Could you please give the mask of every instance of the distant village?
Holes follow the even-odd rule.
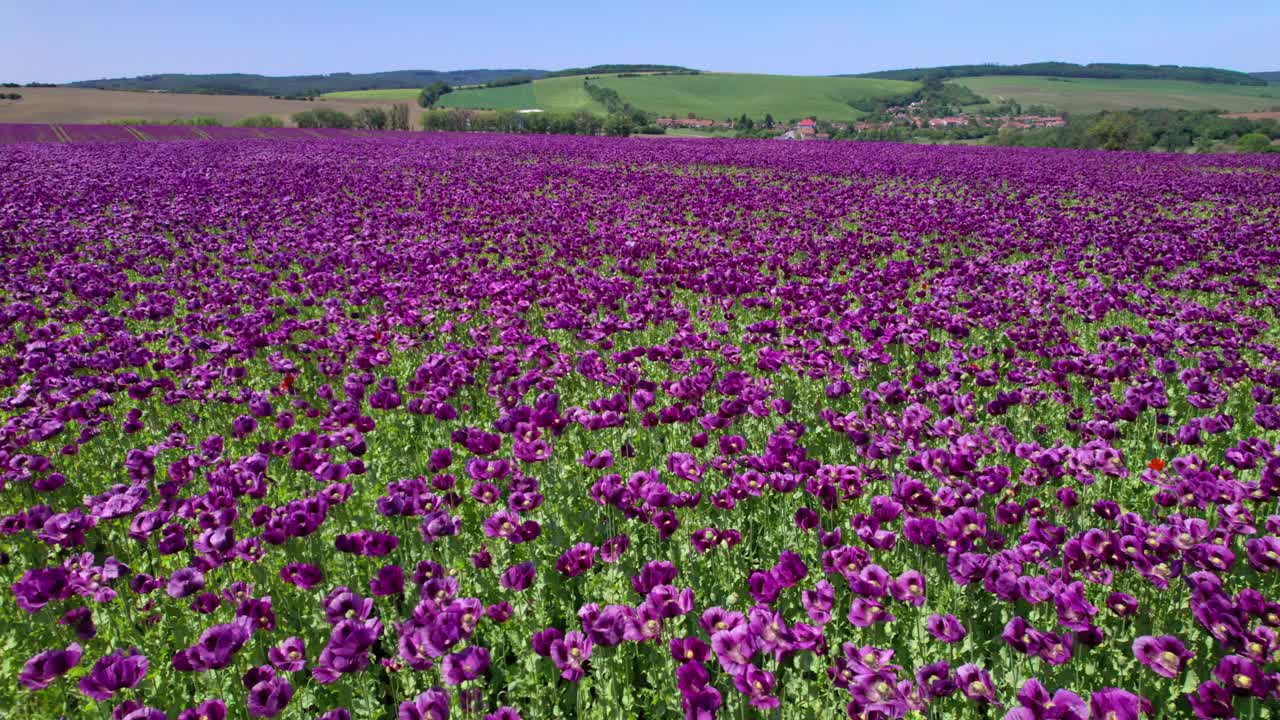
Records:
[[[973,127],[1003,129],[1053,128],[1067,126],[1067,119],[1059,115],[1011,114],[1007,115],[967,114],[962,113],[938,117],[926,117],[914,105],[887,108],[885,113],[892,119],[875,122],[820,122],[813,118],[806,118],[792,124],[779,123],[768,129],[776,131],[776,140],[829,140],[833,133],[852,131],[858,133],[884,131],[897,127],[943,129],[959,127]],[[679,118],[659,117],[654,124],[664,128],[680,128],[711,131],[736,129],[735,123],[694,117]]]

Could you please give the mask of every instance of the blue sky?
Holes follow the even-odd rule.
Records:
[[[1280,70],[1280,3],[1133,2],[1040,2],[996,3],[920,0],[879,3],[788,0],[588,2],[433,1],[356,3],[331,0],[225,0],[206,3],[80,0],[40,3],[0,0],[0,81],[65,81],[166,72],[254,72],[274,75],[423,68],[529,67],[550,69],[599,63],[652,62],[724,71],[811,74],[851,73],[902,67],[983,62],[1015,63],[1044,60],[1125,62],[1213,66],[1251,71]]]

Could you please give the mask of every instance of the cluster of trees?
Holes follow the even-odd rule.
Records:
[[[1108,112],[1070,117],[1066,127],[1023,130],[1002,130],[991,139],[994,144],[1008,146],[1083,148],[1114,150],[1144,150],[1157,149],[1175,152],[1192,150],[1210,152],[1229,145],[1246,152],[1269,151],[1271,139],[1280,138],[1280,124],[1273,120],[1254,120],[1247,118],[1225,118],[1212,111],[1158,110],[1135,110],[1123,112]]]
[[[418,98],[418,104],[424,108],[432,108],[440,97],[453,91],[453,87],[443,81],[438,81],[425,86],[420,92]]]
[[[11,100],[18,100],[22,99],[22,95],[18,93],[0,93],[0,99]]]
[[[888,79],[919,81],[931,77],[947,78],[998,75],[1021,76],[1047,76],[1104,79],[1157,79],[1240,85],[1266,85],[1266,80],[1243,72],[1214,68],[1135,64],[1097,63],[1084,65],[1061,62],[1041,62],[1016,65],[983,64],[904,69],[867,73],[858,76]]]
[[[534,78],[528,75],[517,75],[511,77],[488,82],[483,84],[481,87],[488,88],[495,88],[529,84],[533,82]]]
[[[544,74],[548,77],[559,77],[583,75],[595,75],[629,73],[659,73],[682,74],[700,74],[699,70],[679,66],[647,64],[604,64],[585,67],[569,68]]]
[[[234,126],[241,127],[270,128],[279,128],[284,127],[283,121],[274,116],[265,114],[251,116],[245,117],[236,122]]]
[[[917,89],[904,93],[858,98],[847,102],[852,107],[875,116],[883,115],[888,108],[905,106],[921,101],[921,112],[926,115],[937,116],[952,114],[961,106],[983,105],[989,104],[990,100],[975,93],[967,87],[944,83],[942,75],[930,75],[921,79],[921,85]]]
[[[325,75],[283,76],[275,77],[251,74],[161,74],[77,82],[71,86],[123,90],[158,90],[181,93],[250,95],[273,96],[295,99],[318,96],[328,92],[413,87],[421,87],[436,82],[452,85],[479,85],[514,76],[542,77],[546,71],[527,69],[474,69],[444,72],[425,70],[404,70],[364,74],[336,73]]]
[[[461,109],[437,109],[424,112],[421,118],[421,127],[427,131],[450,131],[461,132],[472,131],[529,134],[558,134],[626,136],[636,132],[653,133],[663,133],[662,129],[655,126],[637,126],[628,116],[614,113],[604,118],[586,111],[568,113],[552,112],[524,113],[513,111],[488,111]]]
[[[353,115],[353,126],[358,129],[375,130],[391,130],[406,131],[410,129],[409,120],[409,106],[405,104],[395,104],[388,110],[378,107],[370,107],[362,108]]]
[[[622,98],[616,90],[591,83],[588,79],[584,79],[584,89],[592,99],[605,106],[611,117],[618,116],[625,118],[633,128],[648,126],[656,116],[645,112],[633,106]]]
[[[327,108],[322,108],[295,113],[292,117],[294,124],[300,128],[329,128],[379,130],[410,130],[408,104],[396,104],[388,110],[380,107],[367,107],[350,114]]]

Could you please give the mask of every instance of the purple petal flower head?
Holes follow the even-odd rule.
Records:
[[[904,572],[890,584],[889,589],[892,596],[897,600],[918,607],[922,606],[926,600],[925,591],[926,585],[924,575],[916,570],[909,570]]]
[[[1186,696],[1197,718],[1201,720],[1207,720],[1215,718],[1230,718],[1235,716],[1232,696],[1230,692],[1213,681],[1207,681],[1199,685],[1195,693]]]
[[[895,617],[886,610],[882,604],[869,598],[858,597],[853,600],[847,617],[850,623],[857,627],[865,628],[881,622],[887,623],[895,621]]]
[[[535,653],[542,657],[549,657],[551,653],[551,649],[555,642],[561,640],[564,636],[564,632],[555,627],[550,627],[543,630],[535,632],[531,637],[531,643]]]
[[[631,576],[631,583],[634,590],[642,596],[647,595],[650,590],[659,585],[669,584],[679,575],[679,570],[671,563],[667,561],[650,561],[643,566],[639,575]]]
[[[631,608],[621,605],[609,605],[601,609],[596,603],[590,603],[580,608],[578,614],[582,625],[582,629],[593,644],[609,647],[617,645],[623,640],[628,620],[632,613]]]
[[[316,720],[352,720],[350,712],[345,708],[340,707],[329,711],[316,718]]]
[[[496,709],[494,712],[486,714],[482,720],[522,720],[521,716],[515,708],[508,706],[503,706]]]
[[[1107,720],[1138,720],[1141,713],[1150,714],[1150,702],[1128,691],[1116,688],[1105,688],[1091,693],[1089,705],[1092,718],[1103,718]]]
[[[231,623],[213,626],[203,631],[196,644],[174,655],[173,666],[180,671],[204,671],[221,669],[230,665],[236,653],[246,644],[252,633],[251,621],[246,618],[239,618]]]
[[[734,686],[742,693],[748,696],[750,704],[754,707],[761,709],[771,709],[779,706],[780,700],[771,694],[775,683],[775,677],[770,673],[760,669],[753,665],[747,665],[742,672],[734,676]]]
[[[110,699],[118,690],[135,687],[146,676],[149,665],[148,659],[133,647],[128,652],[118,651],[100,659],[95,663],[89,675],[82,678],[79,685],[81,692],[88,697],[98,701]]]
[[[227,708],[225,703],[220,699],[210,699],[202,702],[195,707],[183,710],[178,716],[177,720],[225,720],[227,713]]]
[[[268,652],[268,659],[277,670],[284,672],[296,672],[303,669],[306,662],[304,640],[295,636],[287,638],[278,645],[271,648]]]
[[[167,583],[166,592],[171,598],[185,598],[203,589],[205,585],[204,575],[197,568],[187,567],[175,571]]]
[[[1271,693],[1272,685],[1271,678],[1266,675],[1260,665],[1249,658],[1239,655],[1228,655],[1220,660],[1213,672],[1214,676],[1220,684],[1234,695],[1245,696],[1266,697]]]
[[[1025,681],[1017,696],[1020,707],[1012,710],[1006,716],[1006,720],[1089,720],[1089,709],[1087,704],[1076,694],[1068,690],[1061,689],[1052,694],[1034,677]]]
[[[46,687],[78,664],[82,656],[82,648],[78,643],[72,643],[64,650],[47,650],[28,659],[18,677],[19,683],[29,690],[39,690]]]
[[[822,579],[817,582],[813,591],[807,590],[802,592],[802,603],[810,619],[820,625],[824,625],[831,620],[831,610],[834,604],[835,595],[834,588],[828,580]]]
[[[615,564],[620,561],[621,557],[630,548],[630,538],[626,535],[618,535],[605,540],[600,547],[600,559],[607,564]]]
[[[309,590],[323,581],[323,575],[319,568],[313,565],[302,563],[293,563],[283,567],[280,572],[280,578],[304,590]]]
[[[92,640],[97,634],[97,628],[93,621],[90,609],[86,607],[79,607],[67,611],[57,622],[61,625],[67,625],[73,627],[77,638],[82,641]]]
[[[957,668],[955,677],[958,688],[969,699],[978,702],[1000,706],[992,679],[986,670],[974,664],[966,664]]]
[[[280,714],[293,698],[293,686],[282,676],[276,675],[272,672],[267,672],[265,676],[253,683],[248,689],[247,704],[250,715],[254,717],[273,718]],[[265,668],[270,671],[269,667]]]
[[[939,661],[920,667],[916,673],[916,681],[923,697],[927,699],[936,699],[948,697],[958,690],[952,677],[949,663],[945,661]]]
[[[701,663],[705,661],[710,650],[709,646],[699,638],[695,636],[672,638],[669,643],[670,656],[678,663],[684,663],[688,662]]]
[[[447,685],[458,685],[466,681],[475,679],[488,670],[490,666],[490,654],[487,648],[479,646],[470,646],[459,652],[446,656],[442,663],[442,677]]]
[[[404,588],[404,573],[400,565],[384,565],[374,577],[370,579],[370,590],[374,596],[379,597],[402,594]]]
[[[515,592],[521,592],[530,587],[536,578],[536,568],[533,562],[524,562],[507,568],[500,577],[499,584],[505,589]]]
[[[692,589],[688,588],[681,589],[671,585],[659,585],[650,590],[646,598],[646,604],[655,610],[660,617],[668,619],[684,615],[692,611],[694,606],[694,597]]]
[[[934,614],[929,616],[926,623],[927,630],[930,634],[941,642],[950,644],[959,642],[967,636],[967,630],[955,615],[944,615]]]
[[[556,563],[556,570],[567,577],[576,577],[592,569],[598,550],[593,544],[584,542],[575,545],[563,553]]]
[[[71,595],[71,589],[68,584],[69,577],[66,569],[59,566],[45,568],[36,568],[27,571],[20,580],[12,584],[12,590],[19,607],[29,613],[35,614],[49,602],[64,599]]]
[[[736,675],[742,672],[750,663],[757,650],[758,639],[750,630],[749,625],[743,624],[730,629],[714,633],[711,638],[711,646],[724,670],[731,675]]]
[[[1189,660],[1194,656],[1176,636],[1167,635],[1163,636],[1142,636],[1135,640],[1132,648],[1135,658],[1159,675],[1173,679],[1178,677],[1185,669]]]
[[[555,640],[551,645],[549,654],[556,666],[561,672],[561,677],[570,681],[577,681],[585,675],[584,663],[590,658],[592,649],[592,642],[580,632],[575,630],[565,634],[564,638]]]

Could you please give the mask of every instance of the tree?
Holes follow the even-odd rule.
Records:
[[[630,117],[624,114],[618,113],[614,113],[609,115],[604,124],[603,129],[606,135],[617,137],[627,137],[633,132],[633,124]]]
[[[453,87],[442,81],[436,81],[423,88],[418,97],[418,102],[421,107],[425,108],[429,108],[433,107],[440,97],[453,91]]]
[[[1269,136],[1259,132],[1251,132],[1240,137],[1236,144],[1238,151],[1248,153],[1253,153],[1268,152],[1271,148]]]
[[[388,128],[389,120],[387,112],[381,108],[375,107],[365,107],[357,111],[353,118],[353,123],[356,128],[371,130],[383,130]]]
[[[392,106],[388,114],[388,130],[408,131],[410,129],[409,122],[409,105],[400,103]]]
[[[773,117],[770,113],[766,113],[764,120],[764,126],[769,129],[773,128],[775,124],[775,121]]]
[[[350,128],[354,125],[352,118],[345,113],[327,108],[314,109],[297,113],[292,116],[296,126],[300,128]]]
[[[1108,113],[1101,116],[1087,131],[1087,135],[1093,145],[1106,150],[1139,150],[1148,147],[1151,142],[1151,136],[1142,126],[1134,115],[1127,113]]]
[[[754,122],[744,113],[735,123],[735,130],[742,131],[751,131],[754,127]]]

